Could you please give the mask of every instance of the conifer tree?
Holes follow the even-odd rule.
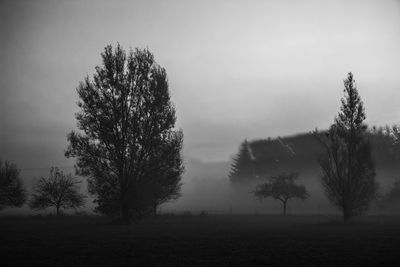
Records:
[[[246,139],[240,144],[239,151],[237,155],[233,160],[230,171],[229,176],[230,181],[233,183],[244,181],[255,178],[256,177],[255,172],[254,164],[250,146]]]
[[[365,211],[376,195],[377,187],[375,180],[375,168],[371,153],[371,146],[366,134],[367,126],[363,123],[366,117],[363,103],[358,93],[352,73],[349,73],[347,78],[344,82],[344,90],[345,96],[342,100],[341,110],[324,138],[317,134],[315,136],[322,142],[327,152],[319,158],[319,163],[322,169],[322,184],[327,195],[330,201],[342,211],[344,220],[346,220]]]

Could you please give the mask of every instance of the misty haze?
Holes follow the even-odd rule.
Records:
[[[7,0],[0,3],[1,60],[0,69],[0,252],[0,265],[11,266],[129,265],[154,266],[396,266],[400,263],[398,252],[400,245],[400,93],[400,2],[396,0],[280,1],[182,1],[49,1]]]

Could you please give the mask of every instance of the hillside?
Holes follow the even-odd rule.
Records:
[[[311,172],[317,174],[319,170],[317,159],[324,151],[323,147],[313,135],[312,133],[305,133],[301,134],[273,139],[256,140],[250,141],[248,144],[254,159],[254,167],[257,173],[268,175],[284,171],[288,172],[295,171],[302,173],[306,173]],[[376,166],[378,177],[380,181],[386,183],[386,180],[390,180],[395,177],[380,176],[378,175],[390,172],[396,172],[400,174],[400,166],[399,162],[400,158],[399,148],[393,144],[393,140],[389,136],[377,131],[367,133],[371,143],[372,149],[372,153]]]

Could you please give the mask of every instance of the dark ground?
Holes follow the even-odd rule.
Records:
[[[364,217],[347,224],[340,223],[339,218],[324,216],[280,216],[250,215],[216,216],[164,216],[140,221],[130,225],[112,225],[103,218],[94,216],[70,217],[0,217],[0,266],[52,265],[75,266],[85,265],[96,266],[100,265],[115,266],[123,265],[140,266],[277,266],[400,266],[400,217]]]

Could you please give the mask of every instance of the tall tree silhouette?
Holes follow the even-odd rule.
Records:
[[[252,179],[256,177],[253,159],[253,155],[251,154],[251,150],[250,145],[246,139],[240,144],[239,151],[237,155],[233,160],[231,167],[230,173],[229,174],[229,178],[232,183],[235,183]]]
[[[26,200],[26,192],[23,187],[21,181],[19,177],[19,172],[16,165],[7,161],[4,162],[0,161],[0,210],[9,207],[19,207],[23,205]]]
[[[94,195],[97,206],[96,210],[109,215],[114,215],[126,222],[130,220],[134,214],[138,214],[149,208],[150,203],[155,201],[144,201],[143,192],[147,190],[143,185],[154,184],[172,186],[175,191],[179,191],[181,177],[183,170],[181,151],[183,136],[182,131],[174,129],[176,118],[174,107],[170,100],[166,71],[155,62],[153,54],[146,49],[135,49],[127,54],[118,43],[114,51],[109,44],[101,55],[103,64],[97,67],[92,81],[87,76],[77,89],[80,100],[78,104],[80,111],[76,116],[81,133],[71,132],[68,136],[69,145],[66,153],[66,157],[77,157],[77,173],[89,177],[89,191]],[[162,198],[152,190],[153,198]]]
[[[366,137],[367,126],[363,122],[366,118],[364,107],[355,84],[352,73],[349,73],[347,78],[344,82],[344,88],[345,97],[341,99],[342,104],[341,109],[333,124],[328,131],[324,139],[321,135],[315,134],[324,146],[327,152],[319,157],[319,163],[322,169],[322,184],[328,197],[331,202],[342,210],[344,221],[366,210],[371,202],[375,197],[377,189],[377,185],[375,181],[375,168],[371,153],[371,146],[369,141]]]

